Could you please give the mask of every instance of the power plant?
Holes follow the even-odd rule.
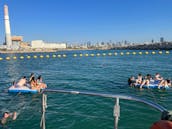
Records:
[[[4,5],[4,16],[5,32],[5,40],[4,45],[0,45],[0,49],[13,50],[19,50],[23,51],[27,50],[32,51],[42,50],[46,51],[44,50],[62,49],[66,49],[66,43],[53,43],[49,42],[47,43],[42,40],[35,40],[30,42],[32,43],[23,42],[23,37],[21,36],[11,36],[10,22],[9,17],[8,6],[6,5]]]
[[[9,50],[18,50],[20,46],[20,44],[22,41],[23,37],[21,36],[11,36],[11,32],[10,23],[9,17],[8,6],[6,5],[4,5],[4,17],[5,31],[5,40],[4,44],[6,49]]]
[[[5,44],[7,47],[7,49],[12,49],[12,45],[11,34],[10,24],[8,10],[8,6],[6,5],[4,5],[4,16],[5,30]]]

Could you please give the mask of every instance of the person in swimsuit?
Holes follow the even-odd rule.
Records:
[[[160,77],[162,76],[158,73],[156,73],[154,79],[154,84],[158,84],[162,82],[163,81],[163,77]]]
[[[37,89],[37,85],[38,86],[36,79],[35,81],[35,77],[31,77],[33,78],[30,80],[31,89]]]
[[[164,79],[166,80],[162,80],[158,85],[158,89],[160,89],[161,86],[166,87],[171,87],[172,85],[171,80],[169,79]]]
[[[17,112],[10,113],[8,112],[4,112],[2,118],[0,120],[0,124],[4,126],[9,120],[9,119],[16,120],[17,116]]]
[[[16,87],[20,88],[26,85],[27,79],[26,81],[26,76],[23,77],[19,80],[15,86]]]
[[[138,74],[136,81],[136,84],[141,84],[143,80],[143,78],[141,74]]]
[[[37,83],[41,89],[43,89],[47,88],[47,86],[44,82],[43,84],[42,76],[40,74],[37,79]]]
[[[144,85],[149,86],[150,82],[152,78],[150,74],[147,74],[145,78],[141,84],[140,87],[141,89],[143,86]]]
[[[128,85],[131,86],[135,86],[136,82],[135,78],[136,77],[132,76],[128,79]]]
[[[29,78],[29,84],[34,76],[34,73],[31,73],[30,77]]]

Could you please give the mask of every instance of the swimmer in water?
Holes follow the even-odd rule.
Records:
[[[0,124],[4,126],[8,121],[8,120],[13,119],[11,120],[16,120],[17,116],[17,112],[10,113],[8,112],[4,112],[2,118],[0,120]]]
[[[136,80],[134,76],[131,76],[128,80],[128,85],[132,87],[135,86],[136,82]]]

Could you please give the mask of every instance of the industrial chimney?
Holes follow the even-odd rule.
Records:
[[[11,48],[12,48],[12,44],[11,35],[10,24],[8,10],[8,6],[6,5],[4,5],[4,15],[5,29],[5,44],[6,44],[8,49]]]

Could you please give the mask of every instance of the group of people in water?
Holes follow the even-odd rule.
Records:
[[[24,76],[17,82],[14,81],[13,84],[14,88],[26,88],[26,87],[31,89],[41,91],[39,90],[44,89],[48,86],[44,83],[43,82],[41,75],[39,75],[35,80],[35,76],[34,73],[31,73],[31,74],[28,80],[27,80],[26,76]],[[9,119],[14,120],[16,120],[17,116],[17,112],[4,112],[1,118],[0,119],[0,127],[3,126],[1,127],[5,127],[5,126]]]
[[[158,86],[159,90],[161,86],[162,87],[168,87],[166,86],[171,87],[172,85],[171,80],[169,79],[165,79],[158,73],[156,73],[153,78],[150,74],[147,74],[144,78],[144,76],[141,75],[143,74],[138,74],[136,79],[134,76],[131,76],[128,80],[128,84],[131,86],[140,86],[141,89],[145,84],[145,86],[149,86],[150,84],[154,84]]]
[[[14,88],[18,88],[29,87],[31,89],[40,91],[40,89],[44,89],[48,86],[44,83],[43,82],[42,77],[43,76],[39,75],[36,80],[35,77],[34,73],[31,73],[30,78],[29,76],[29,80],[27,80],[26,76],[24,76],[16,83],[15,81],[13,85],[16,87]]]

